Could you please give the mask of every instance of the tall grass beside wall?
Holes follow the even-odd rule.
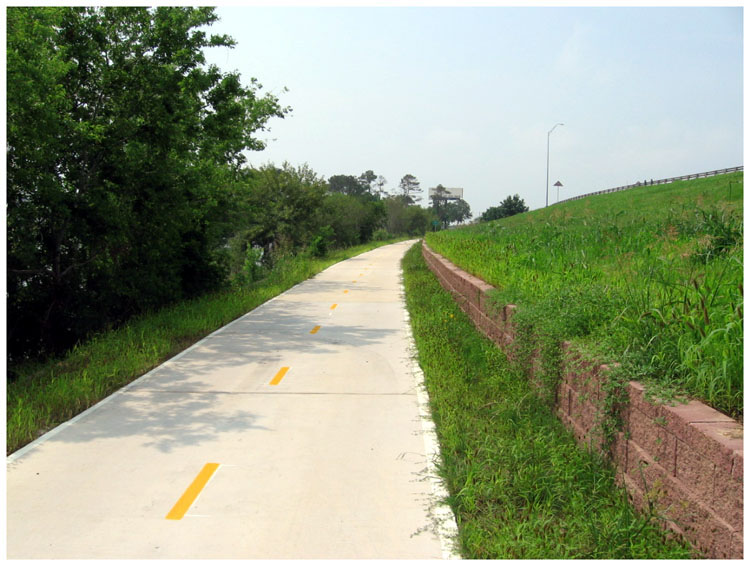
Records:
[[[494,344],[478,333],[448,293],[444,291],[423,261],[419,244],[410,249],[403,260],[406,300],[418,353],[418,360],[423,370],[441,450],[440,475],[446,480],[450,504],[458,521],[460,550],[465,559],[577,559],[684,558],[694,557],[687,545],[670,538],[659,526],[658,517],[635,513],[624,491],[616,485],[613,469],[596,455],[582,451],[545,402],[532,391],[522,368],[513,366]]]
[[[16,378],[7,384],[6,451],[10,454],[57,425],[71,418],[222,326],[335,263],[397,240],[371,243],[333,252],[321,259],[308,254],[281,258],[263,279],[137,317],[115,330],[102,333],[79,345],[62,358],[10,367]]]
[[[708,178],[632,189],[617,193],[595,196],[457,230],[427,234],[426,241],[431,248],[465,270],[497,287],[496,302],[517,304],[517,320],[552,341],[570,340],[584,352],[605,362],[618,362],[628,367],[632,379],[640,380],[659,395],[687,394],[735,418],[743,419],[743,176],[741,172]]]

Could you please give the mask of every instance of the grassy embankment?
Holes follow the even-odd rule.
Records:
[[[658,394],[666,397],[684,392],[735,418],[743,419],[743,174],[737,173],[708,178],[640,188],[568,202],[489,223],[426,235],[431,248],[498,289],[495,298],[499,304],[518,304],[516,320],[522,336],[540,342],[549,362],[559,358],[559,341],[570,340],[582,351],[605,362],[622,362],[624,378],[640,380]]]
[[[268,300],[336,263],[380,246],[402,239],[376,242],[331,252],[323,259],[303,255],[282,259],[266,277],[250,285],[208,295],[135,318],[118,329],[102,333],[79,345],[60,359],[27,364],[12,368],[19,378],[7,384],[7,454],[12,453],[53,427],[69,419],[207,335]]]
[[[466,558],[499,559],[690,558],[689,548],[667,537],[658,525],[658,518],[634,513],[623,490],[616,486],[612,469],[596,455],[581,450],[545,402],[532,391],[522,368],[511,365],[498,347],[478,333],[448,293],[444,291],[425,264],[418,244],[410,249],[403,261],[407,305],[441,448],[440,474],[446,479],[450,504],[457,518],[462,556]]]

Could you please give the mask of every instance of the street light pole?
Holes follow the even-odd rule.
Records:
[[[548,205],[548,198],[549,176],[549,143],[550,135],[558,125],[565,125],[562,123],[556,123],[553,127],[548,133],[547,146],[547,169],[546,192],[546,202],[545,207],[549,206]]]

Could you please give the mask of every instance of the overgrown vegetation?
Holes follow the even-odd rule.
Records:
[[[691,549],[666,535],[659,527],[659,516],[636,513],[629,503],[624,490],[616,485],[613,470],[595,454],[582,451],[543,400],[532,389],[521,366],[510,364],[500,349],[477,332],[449,294],[444,291],[423,262],[419,243],[410,249],[403,261],[407,305],[441,448],[440,473],[448,484],[449,501],[458,521],[461,552],[466,559],[577,559],[691,558]]]
[[[116,330],[101,333],[74,348],[64,356],[42,362],[28,362],[15,367],[15,379],[7,384],[7,452],[11,453],[60,423],[74,416],[200,339],[271,298],[337,262],[390,242],[385,241],[336,251],[321,259],[310,254],[279,257],[272,267],[258,280],[135,317]]]
[[[45,429],[73,415],[203,335],[314,272],[318,266],[344,256],[336,250],[405,235],[421,235],[432,226],[433,212],[414,204],[420,189],[415,176],[405,175],[395,196],[386,194],[384,178],[369,170],[359,176],[335,175],[326,180],[305,165],[247,167],[245,151],[265,148],[261,135],[273,118],[284,118],[291,112],[253,78],[245,85],[240,76],[206,64],[204,49],[233,47],[233,38],[206,34],[205,28],[217,19],[214,8],[162,7],[12,7],[7,10],[8,136],[7,183],[8,449],[15,449]]]
[[[605,362],[621,362],[631,379],[639,379],[662,393],[686,393],[736,418],[743,418],[743,261],[742,172],[709,178],[641,188],[578,200],[492,222],[425,236],[432,249],[496,287],[496,302],[518,304],[516,320],[529,338],[553,344],[548,356],[558,355],[561,340],[571,340],[582,351]]]
[[[214,290],[222,283],[225,270],[216,251],[232,227],[225,211],[233,207],[245,150],[259,150],[265,146],[256,134],[273,118],[283,118],[288,112],[272,94],[261,95],[257,81],[245,87],[236,73],[226,73],[206,64],[202,49],[234,45],[228,36],[208,36],[201,29],[216,20],[213,8],[137,7],[12,7],[7,10],[8,137],[7,160],[8,352],[11,360],[61,351],[104,324],[119,322],[139,312]]]
[[[204,49],[235,45],[229,36],[209,36],[203,29],[217,19],[213,8],[161,7],[10,7],[7,12],[8,130],[7,219],[8,355],[11,366],[31,358],[58,355],[102,328],[123,323],[136,314],[223,289],[230,281],[252,282],[273,266],[274,258],[309,251],[321,257],[329,250],[403,234],[422,234],[430,227],[433,213],[401,198],[416,194],[419,183],[411,174],[397,196],[386,196],[384,179],[370,170],[357,177],[336,174],[327,181],[305,165],[247,167],[245,152],[266,147],[259,134],[273,118],[283,118],[291,112],[253,78],[245,86],[237,73],[226,73],[205,62]]]

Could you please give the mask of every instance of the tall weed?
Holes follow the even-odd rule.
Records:
[[[641,378],[669,389],[679,389],[739,419],[743,409],[742,376],[743,307],[742,284],[742,172],[716,177],[600,195],[457,230],[426,234],[426,242],[437,252],[498,288],[497,301],[518,305],[517,321],[534,325],[534,333],[550,340],[574,340],[585,350],[600,355],[604,361],[626,361]],[[731,198],[726,188],[732,182]]]
[[[440,474],[445,478],[449,493],[449,502],[457,517],[462,555],[474,559],[578,559],[691,558],[690,548],[667,537],[654,516],[634,512],[623,489],[617,486],[612,468],[596,455],[577,448],[575,440],[550,411],[546,399],[537,396],[525,377],[523,367],[509,362],[500,349],[478,333],[447,292],[441,288],[421,257],[419,246],[414,246],[403,260],[407,305],[441,448]],[[578,331],[587,332],[586,314],[597,301],[597,295],[583,297]],[[581,295],[572,294],[569,308],[574,309],[575,298]]]

